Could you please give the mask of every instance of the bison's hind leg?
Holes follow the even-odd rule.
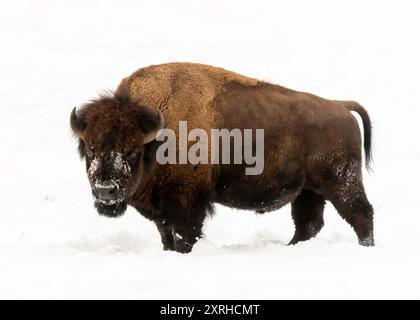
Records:
[[[308,189],[304,189],[298,197],[294,201],[292,204],[292,216],[295,226],[295,233],[289,244],[295,244],[300,241],[305,241],[317,235],[324,225],[323,218],[323,214],[325,202],[323,196],[320,195]]]
[[[326,184],[327,190],[325,194],[326,198],[332,202],[336,209],[346,222],[350,224],[354,230],[358,238],[359,244],[365,246],[374,246],[373,225],[373,209],[367,198],[362,181],[361,165],[361,161],[357,160],[352,160],[343,165],[339,165],[334,178]]]

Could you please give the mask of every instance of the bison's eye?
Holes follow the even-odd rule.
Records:
[[[86,153],[89,158],[93,158],[94,156],[94,148],[90,146],[87,146],[86,149]]]
[[[126,155],[126,158],[130,166],[133,167],[137,165],[139,158],[139,152],[137,151],[132,151]]]

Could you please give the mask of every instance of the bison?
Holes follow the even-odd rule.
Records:
[[[72,129],[78,140],[78,150],[81,157],[86,159],[86,170],[94,198],[95,207],[101,216],[120,217],[129,205],[156,224],[165,250],[189,253],[201,235],[204,218],[214,212],[213,204],[218,203],[229,207],[255,211],[259,213],[276,210],[290,202],[295,231],[290,245],[314,237],[322,228],[325,201],[330,201],[354,230],[362,246],[373,246],[373,209],[366,196],[362,181],[362,140],[357,120],[350,111],[356,111],[361,117],[364,129],[364,142],[365,162],[368,167],[371,159],[371,122],[365,109],[356,102],[331,100],[240,75],[217,67],[192,63],[169,63],[143,68],[122,80],[115,92],[106,94],[72,111],[70,121]],[[244,175],[245,164],[235,163],[161,164],[156,159],[156,152],[163,142],[155,138],[161,128],[170,128],[179,136],[179,121],[188,121],[189,127],[200,128],[207,132],[215,128],[264,129],[264,171],[257,175]]]

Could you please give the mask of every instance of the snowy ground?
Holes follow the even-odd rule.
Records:
[[[420,5],[418,1],[238,1],[82,1],[42,1],[3,1],[0,6],[0,109],[0,298],[355,298],[419,298],[420,236],[420,212],[417,206],[420,156],[418,141],[420,50],[418,37]],[[368,109],[374,122],[375,156],[374,174],[365,175],[367,191],[375,210],[376,248],[364,248],[357,245],[355,234],[329,205],[325,213],[326,225],[316,239],[291,247],[286,246],[294,231],[288,207],[264,216],[217,207],[218,214],[206,223],[204,238],[189,256],[162,251],[158,234],[153,225],[131,209],[119,220],[102,219],[94,210],[83,165],[76,154],[76,144],[70,133],[68,121],[71,109],[107,88],[115,88],[119,80],[139,67],[169,61],[192,61],[217,65],[248,75],[330,98],[358,100]]]

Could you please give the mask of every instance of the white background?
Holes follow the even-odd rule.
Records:
[[[419,183],[419,56],[420,7],[418,1],[157,1],[2,1],[0,11],[0,298],[346,298],[419,298],[420,236]],[[355,234],[329,204],[325,213],[326,225],[316,239],[290,247],[286,246],[294,231],[289,207],[263,216],[217,207],[217,215],[205,223],[205,237],[189,255],[161,251],[160,237],[153,224],[131,209],[119,221],[99,217],[94,208],[83,164],[79,160],[68,123],[71,109],[96,96],[105,89],[114,89],[121,79],[140,67],[171,61],[190,61],[216,65],[253,77],[334,99],[357,100],[370,112],[374,128],[374,173],[365,175],[367,193],[375,209],[376,248],[365,248],[358,246]]]

